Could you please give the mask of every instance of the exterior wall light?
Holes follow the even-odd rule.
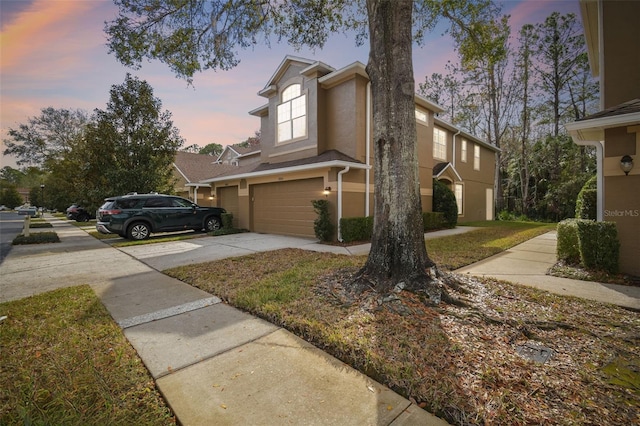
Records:
[[[331,191],[331,187],[325,187],[323,193],[323,195],[327,196],[329,195]]]
[[[625,175],[628,175],[631,170],[632,170],[634,165],[633,162],[633,158],[629,155],[625,155],[621,158],[620,162],[620,166]]]

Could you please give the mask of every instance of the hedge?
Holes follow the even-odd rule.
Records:
[[[340,230],[342,238],[342,241],[347,243],[355,241],[368,241],[371,239],[373,227],[373,216],[363,217],[340,218]]]
[[[579,219],[590,219],[595,220],[597,215],[597,183],[596,176],[592,176],[584,185],[578,195],[576,202],[575,217]]]
[[[373,216],[363,217],[342,218],[340,221],[340,226],[342,241],[347,243],[355,241],[370,241],[373,230]],[[449,227],[442,212],[422,212],[423,224],[423,230],[426,232]]]
[[[233,227],[233,214],[231,213],[223,213],[222,215],[221,213],[222,227],[224,229],[232,229]]]
[[[568,219],[558,223],[557,228],[557,258],[570,264],[580,264],[580,255],[578,229],[577,222],[579,221],[575,219]]]
[[[422,212],[423,220],[423,228],[425,232],[444,228],[448,226],[444,217],[444,213],[440,212]]]
[[[558,259],[573,264],[580,264],[586,268],[603,270],[609,273],[617,273],[619,265],[619,243],[615,222],[597,222],[592,220],[578,219],[568,219],[559,223],[557,229],[558,233],[557,254]]]
[[[586,268],[600,269],[612,273],[617,273],[619,265],[619,252],[620,244],[617,235],[617,230],[615,222],[598,222],[587,220],[583,220],[577,222],[580,247],[580,256],[581,262]]]

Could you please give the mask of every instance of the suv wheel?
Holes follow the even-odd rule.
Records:
[[[206,232],[209,232],[217,230],[221,228],[221,223],[219,219],[217,217],[211,216],[212,217],[208,217],[205,221],[205,225],[204,227]]]
[[[88,214],[86,213],[82,213],[78,215],[76,219],[77,222],[86,222],[90,220],[90,218]]]
[[[149,225],[143,222],[135,222],[128,227],[127,233],[127,237],[132,240],[143,240],[148,238],[151,232]]]

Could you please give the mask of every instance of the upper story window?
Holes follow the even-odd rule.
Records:
[[[434,128],[433,147],[433,157],[444,161],[448,160],[447,159],[447,149],[446,132],[438,128]]]
[[[415,115],[416,119],[424,124],[428,124],[428,116],[426,112],[418,108],[416,108],[415,111]]]
[[[467,141],[463,139],[461,141],[461,162],[467,162]]]
[[[302,93],[301,84],[292,84],[285,89],[281,95],[281,102],[277,108],[277,141],[282,142],[306,136],[307,129],[306,112],[306,95]]]
[[[474,170],[480,170],[480,146],[476,144],[474,144]]]

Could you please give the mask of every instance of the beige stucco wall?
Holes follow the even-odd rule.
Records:
[[[616,222],[620,244],[620,271],[640,277],[640,162],[637,155],[640,151],[640,125],[620,128],[610,129],[605,132],[605,155],[603,169],[604,177],[604,209],[603,220]],[[635,166],[627,177],[620,168],[620,157],[628,154],[635,158]]]
[[[604,66],[601,70],[602,76],[601,95],[604,95],[604,109],[617,105],[640,96],[640,35],[640,1],[603,1],[602,5],[603,21]]]

